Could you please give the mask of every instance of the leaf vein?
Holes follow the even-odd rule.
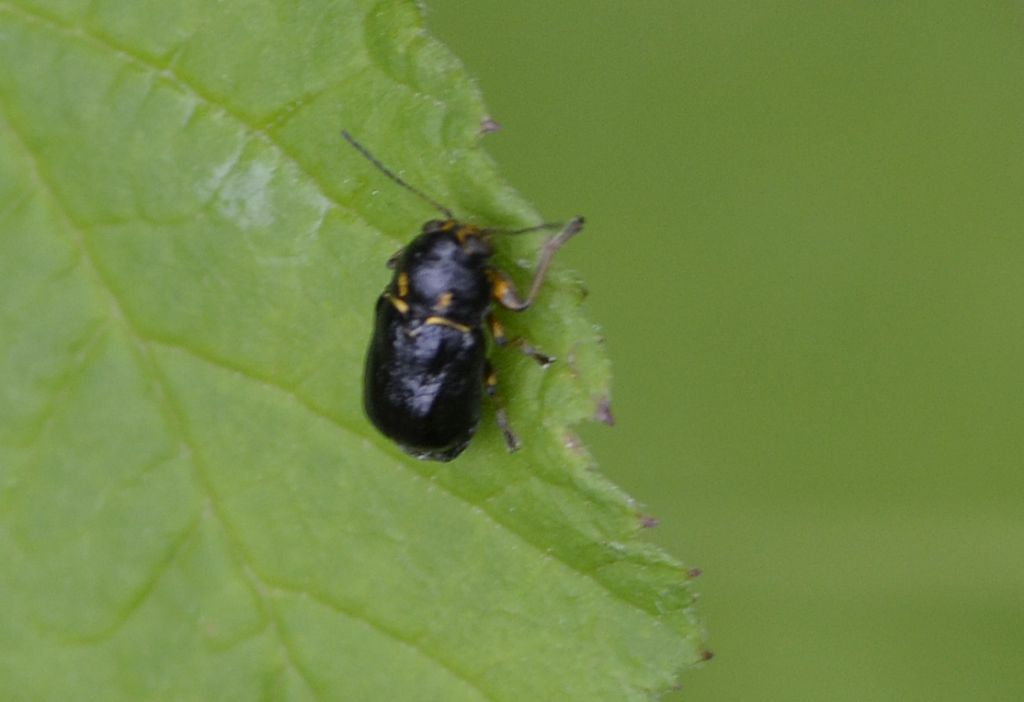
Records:
[[[71,24],[36,9],[6,2],[0,2],[0,9],[60,32],[70,35],[74,39],[88,42],[116,56],[127,64],[133,65],[147,73],[163,78],[180,92],[192,99],[211,106],[239,124],[267,145],[276,150],[314,184],[326,200],[362,219],[362,215],[357,208],[338,199],[310,169],[307,164],[269,131],[227,104],[206,93],[174,69],[177,53],[167,65],[160,65],[145,56],[90,27]],[[398,241],[398,237],[381,232],[381,236]],[[374,226],[371,231],[380,231]]]
[[[241,376],[283,394],[313,415],[344,432],[372,442],[384,452],[394,452],[392,448],[373,432],[361,431],[349,423],[310,401],[294,390],[274,379],[254,372],[247,368],[180,342],[151,336],[144,336],[149,342],[173,350],[177,350],[212,366]],[[655,613],[624,597],[594,575],[600,569],[593,567],[585,569],[572,563],[556,551],[549,550],[541,544],[531,540],[511,524],[504,521],[499,517],[500,512],[491,506],[493,499],[502,493],[503,489],[492,494],[478,504],[449,487],[428,478],[411,467],[403,459],[396,462],[415,477],[428,483],[431,489],[439,489],[470,508],[478,511],[509,533],[515,536],[542,556],[555,559],[571,572],[606,591],[617,601],[657,620]],[[627,560],[621,544],[617,542],[609,547],[616,551],[613,561]],[[558,485],[538,475],[537,477],[552,485]],[[606,566],[611,562],[598,565]]]
[[[246,554],[240,550],[238,538],[220,512],[218,505],[218,497],[209,484],[185,431],[180,414],[170,398],[168,386],[144,338],[138,334],[125,313],[118,297],[102,272],[85,240],[83,227],[77,223],[58,196],[57,192],[44,174],[44,170],[9,116],[5,114],[5,118],[13,135],[20,143],[29,160],[34,178],[53,203],[56,211],[66,220],[72,233],[71,241],[82,254],[82,259],[91,273],[95,284],[108,298],[114,316],[137,343],[131,348],[139,364],[139,371],[157,382],[158,393],[166,409],[173,415],[178,433],[189,452],[199,485],[203,488],[212,507],[211,511],[232,543],[232,549],[246,562],[250,562]],[[173,560],[179,548],[172,548],[170,556],[162,560],[155,573],[142,588],[141,593],[132,598],[124,614],[116,619],[113,625],[98,637],[90,637],[79,642],[84,644],[95,643],[116,631],[138,609],[155,587],[161,575]],[[316,695],[317,691],[301,669],[296,668],[297,673]],[[190,527],[181,542],[186,542]],[[282,640],[281,644],[287,648],[289,642]],[[289,665],[293,654],[288,650]],[[257,590],[257,596],[262,598]]]

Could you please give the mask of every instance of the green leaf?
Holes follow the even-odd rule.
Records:
[[[522,227],[542,219],[503,182],[479,144],[484,106],[459,63],[425,31],[413,1],[177,2],[110,0],[0,0],[0,347],[0,699],[640,700],[672,685],[678,669],[703,657],[684,568],[637,537],[641,522],[630,499],[598,475],[568,427],[590,417],[607,390],[608,369],[596,329],[581,313],[582,286],[559,269],[535,309],[507,321],[561,360],[545,372],[512,352],[497,357],[502,386],[525,449],[510,456],[489,420],[464,456],[449,465],[410,460],[371,428],[361,414],[361,371],[374,300],[389,276],[382,263],[435,212],[385,179],[339,138],[346,127],[405,177],[474,222]],[[505,242],[500,261],[521,279],[538,246],[537,236]]]

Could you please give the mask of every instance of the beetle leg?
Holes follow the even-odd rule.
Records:
[[[395,269],[399,260],[404,253],[406,247],[402,247],[397,251],[387,260],[386,264],[387,268],[392,270]]]
[[[491,312],[487,316],[487,321],[492,337],[497,345],[501,347],[512,346],[533,359],[543,367],[546,367],[553,363],[555,359],[539,351],[533,346],[523,337],[517,337],[510,340],[506,335],[504,327],[498,319]]]
[[[515,311],[520,311],[525,310],[529,305],[521,299],[514,283],[505,273],[495,268],[491,268],[489,271],[492,287],[492,298],[503,307]]]
[[[548,240],[543,247],[529,292],[525,300],[520,299],[514,285],[508,276],[496,269],[492,269],[493,296],[502,306],[515,311],[521,311],[527,309],[534,301],[546,277],[553,256],[567,241],[582,230],[584,221],[582,217],[576,217],[567,224],[559,233]]]
[[[497,392],[497,376],[490,361],[486,359],[484,372],[485,376],[485,387],[488,395],[494,400],[496,407],[496,421],[504,436],[509,451],[513,452],[519,449],[521,445],[519,439],[512,430],[510,426],[503,398]]]

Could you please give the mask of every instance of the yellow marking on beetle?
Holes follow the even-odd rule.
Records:
[[[435,309],[439,311],[444,311],[450,306],[453,299],[453,292],[446,292],[440,295],[434,306]]]
[[[409,305],[404,300],[395,297],[385,292],[384,297],[388,299],[391,304],[403,315],[408,313],[409,309]]]
[[[504,327],[496,317],[490,315],[489,320],[489,324],[491,333],[496,343],[502,346],[506,341],[506,337]]]
[[[503,301],[507,299],[510,291],[508,282],[504,279],[494,275],[493,280],[492,294],[494,298],[499,301]]]
[[[488,372],[485,378],[485,384],[490,388],[496,387],[497,383],[497,378],[496,374],[493,370]]]
[[[407,296],[409,292],[409,275],[405,272],[401,272],[398,277],[398,289],[399,297],[403,298]]]
[[[446,232],[450,231],[455,228],[457,224],[455,220],[448,219],[442,222],[439,228],[441,231]]]
[[[425,319],[423,323],[425,325],[434,325],[447,326],[463,333],[468,333],[471,331],[471,327],[440,316],[430,316]]]
[[[468,237],[476,237],[481,235],[481,231],[477,226],[464,224],[459,226],[455,233],[455,235],[460,244],[465,244]]]

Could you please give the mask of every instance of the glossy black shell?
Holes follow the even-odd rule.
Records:
[[[490,305],[491,286],[488,274],[492,250],[488,241],[476,229],[450,222],[429,222],[398,258],[393,279],[376,304],[376,324],[367,356],[364,380],[364,408],[372,423],[405,451],[419,458],[443,461],[452,460],[465,449],[479,425],[486,367],[486,342],[481,326]]]

